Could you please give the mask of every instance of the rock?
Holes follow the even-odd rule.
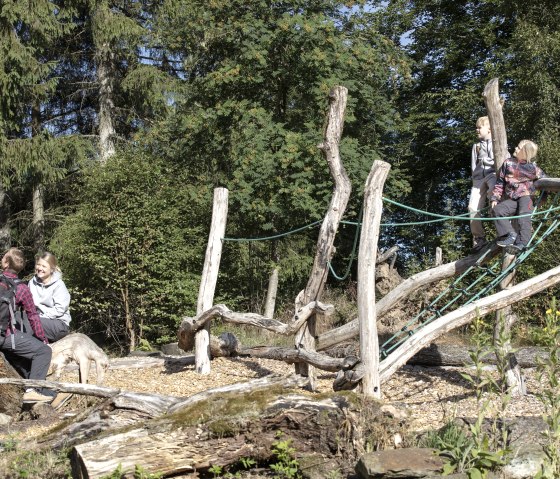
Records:
[[[185,356],[190,354],[178,347],[178,342],[173,342],[175,343],[170,343],[162,345],[161,347],[161,351],[164,355],[177,356]]]
[[[444,463],[444,459],[436,455],[432,449],[426,448],[411,448],[407,449],[387,450],[365,454],[358,462],[355,469],[359,477],[363,479],[395,479],[424,478],[435,475],[441,471]]]
[[[544,433],[549,427],[541,417],[524,417],[520,416],[508,421],[507,424],[509,432],[509,440],[510,448],[514,451],[518,448],[522,448],[524,445],[529,444],[538,445],[542,446],[546,444],[546,437]]]
[[[510,479],[531,479],[535,477],[537,473],[541,470],[541,466],[545,463],[547,456],[544,450],[540,445],[532,443],[528,443],[521,446],[520,445],[516,452],[514,449],[515,456],[511,459],[507,465],[502,468],[505,478]]]
[[[0,426],[10,424],[13,420],[14,419],[10,416],[6,414],[2,413],[0,413]]]

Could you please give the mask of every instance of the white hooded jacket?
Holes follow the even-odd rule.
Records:
[[[54,272],[52,281],[48,284],[43,284],[37,276],[33,277],[28,286],[32,294],[35,306],[40,317],[52,319],[58,319],[69,325],[71,318],[69,311],[70,295],[63,281],[59,272]]]

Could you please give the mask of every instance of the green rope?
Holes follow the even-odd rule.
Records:
[[[281,238],[304,230],[309,229],[321,223],[324,220],[318,220],[318,221],[302,227],[283,233],[271,236],[266,237],[250,238],[232,238],[226,237],[222,238],[223,241],[227,241],[240,242],[245,241],[249,242],[254,241],[262,241]]]
[[[532,216],[541,215],[554,211],[560,210],[560,206],[556,207],[552,207],[546,210],[538,212],[534,212],[522,215],[505,217],[495,218],[496,217],[488,218],[475,218],[467,217],[463,215],[454,216],[437,214],[422,210],[417,209],[383,197],[383,200],[389,203],[414,212],[425,215],[445,219],[450,219],[468,221],[494,221],[508,219],[518,219],[524,217]]]
[[[359,221],[355,224],[357,225],[356,232],[354,238],[353,245],[349,261],[345,274],[342,277],[337,275],[337,274],[334,270],[330,261],[326,261],[328,266],[335,279],[342,281],[346,279],[350,273],[351,269],[353,263],[355,258],[355,254],[357,247],[360,229],[361,229],[362,221],[361,221],[363,214],[363,203],[358,216]]]

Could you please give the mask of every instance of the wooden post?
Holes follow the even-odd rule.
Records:
[[[337,86],[330,91],[330,106],[324,133],[324,141],[319,146],[326,158],[335,185],[333,195],[319,233],[317,248],[312,271],[306,287],[299,303],[303,305],[320,299],[328,273],[328,264],[334,252],[333,242],[339,225],[345,211],[351,191],[351,183],[340,159],[339,146],[342,134],[348,91],[345,87]],[[302,347],[310,351],[315,351],[315,316],[312,316],[296,335],[295,340],[296,349]],[[314,389],[313,372],[311,367],[305,364],[296,364],[296,373],[310,378],[310,389]]]
[[[436,247],[435,254],[435,263],[434,265],[435,267],[440,266],[443,264],[443,253],[441,248],[440,247]]]
[[[509,155],[507,148],[507,138],[504,119],[503,117],[502,102],[499,96],[499,86],[498,79],[494,78],[488,82],[484,89],[483,96],[487,110],[491,129],[494,158],[497,172],[501,168],[502,164]]]
[[[485,87],[483,95],[487,109],[492,133],[493,148],[496,172],[498,172],[509,154],[507,147],[507,137],[503,115],[502,102],[499,97],[499,85],[498,78],[493,78]],[[506,337],[511,335],[511,328],[517,318],[512,312],[511,305],[503,310],[496,311],[494,329],[494,343],[508,359],[508,367],[506,372],[507,384],[513,395],[522,395],[526,393],[524,381],[521,371],[509,342],[501,344],[500,337]],[[500,289],[506,289],[512,285],[515,272],[514,271],[500,283]],[[502,270],[508,267],[516,257],[505,252],[502,266]]]
[[[274,316],[276,300],[278,287],[279,277],[279,268],[275,266],[269,278],[269,280],[264,311],[264,316],[272,319]]]
[[[376,259],[380,224],[383,206],[382,201],[383,186],[390,168],[388,163],[380,161],[375,161],[366,182],[364,197],[364,212],[360,240],[358,260],[358,285],[357,289],[358,309],[358,316],[360,327],[360,355],[365,371],[362,381],[362,391],[365,396],[370,397],[381,398],[379,375],[379,348],[376,323],[375,280]]]
[[[228,208],[228,190],[225,188],[216,188],[214,191],[213,209],[211,225],[200,286],[197,307],[197,314],[204,312],[212,307],[219,269],[222,250],[222,239],[224,236],[226,224]],[[201,374],[210,374],[210,323],[207,323],[204,328],[196,333],[195,344],[195,359],[196,371]]]

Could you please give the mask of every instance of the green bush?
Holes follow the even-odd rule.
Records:
[[[182,316],[195,311],[207,235],[199,225],[209,226],[208,213],[211,209],[211,192],[199,186],[192,186],[180,171],[138,149],[111,158],[105,165],[96,165],[84,174],[77,210],[65,220],[57,230],[50,247],[60,258],[65,280],[71,291],[73,324],[90,333],[101,330],[127,348],[134,349],[142,337],[153,343],[168,341],[176,336],[176,330]]]

